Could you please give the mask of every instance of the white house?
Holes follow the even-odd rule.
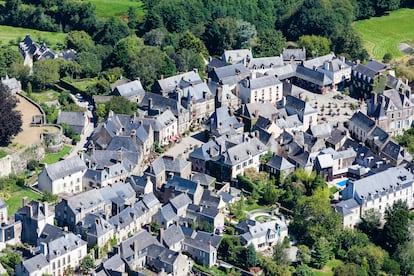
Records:
[[[277,77],[273,76],[265,76],[267,77],[255,78],[253,79],[247,78],[241,81],[238,86],[238,93],[243,103],[269,102],[273,104],[282,99],[283,93],[283,85]]]
[[[336,210],[343,216],[343,226],[352,228],[361,221],[367,210],[373,209],[379,212],[383,218],[385,208],[393,205],[395,201],[400,200],[405,201],[410,209],[414,208],[414,200],[413,196],[414,188],[414,178],[413,174],[402,166],[398,167],[392,167],[386,170],[359,180],[348,183],[346,188],[342,192],[342,201],[336,205]]]
[[[87,169],[87,168],[83,160],[79,156],[75,156],[70,158],[63,160],[51,165],[46,165],[42,172],[39,175],[38,180],[39,178],[38,185],[40,190],[44,191],[48,191],[53,194],[68,193],[78,193],[82,192],[82,178]]]

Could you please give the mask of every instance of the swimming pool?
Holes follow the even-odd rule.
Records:
[[[348,181],[348,179],[344,179],[338,182],[336,182],[337,185],[342,187],[346,185]]]

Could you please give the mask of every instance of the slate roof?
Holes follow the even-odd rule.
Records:
[[[386,155],[389,158],[396,161],[400,161],[403,159],[404,159],[405,150],[400,145],[395,142],[391,140],[389,140],[382,149],[381,152],[381,153]]]
[[[48,243],[61,237],[64,237],[65,233],[61,228],[48,224],[46,224],[43,229],[39,237],[39,244],[42,243]]]
[[[267,166],[277,169],[282,171],[290,169],[295,168],[295,165],[289,162],[289,161],[282,157],[277,155],[275,155],[267,162]]]
[[[303,119],[303,115],[311,114],[313,113],[317,113],[317,110],[312,107],[306,102],[298,98],[293,96],[288,95],[287,94],[286,99],[285,107],[288,114],[288,115],[297,114]]]
[[[178,210],[186,206],[187,206],[192,203],[192,201],[188,196],[186,193],[182,193],[169,200],[172,207],[176,210]]]
[[[336,145],[347,135],[345,130],[341,130],[341,129],[336,128],[331,131],[331,135],[328,137],[327,142],[333,145]]]
[[[47,174],[52,181],[56,180],[87,169],[87,168],[83,160],[81,160],[79,156],[75,156],[69,158],[50,165],[47,165],[45,168]]]
[[[176,224],[172,224],[171,226],[166,229],[163,233],[162,238],[167,247],[170,247],[174,245],[179,242],[184,240],[184,235],[182,230],[181,227],[177,226]]]
[[[202,81],[200,77],[196,71],[190,71],[181,74],[162,79],[158,80],[158,84],[160,88],[163,92],[169,92],[173,91],[176,87],[183,88],[189,86],[190,84],[194,84],[201,83]]]
[[[159,213],[164,220],[167,221],[173,221],[178,219],[178,217],[173,208],[171,204],[169,203],[165,205],[160,209]]]
[[[104,269],[109,270],[116,270],[123,266],[124,264],[124,262],[122,260],[120,255],[118,254],[116,254],[114,255],[102,263]]]
[[[77,134],[81,133],[87,119],[87,118],[84,112],[74,112],[60,111],[59,114],[57,121],[57,124],[61,124],[64,123],[68,125],[73,127]]]
[[[386,64],[373,60],[371,60],[366,63],[366,67],[367,67],[372,70],[378,72],[385,70],[388,66]]]
[[[129,238],[120,244],[121,249],[120,252],[121,258],[125,259],[124,260],[128,259],[133,258],[134,252],[134,241],[137,240],[138,242],[138,249],[137,247],[138,252],[142,252],[143,250],[151,245],[155,244],[156,245],[160,245],[158,241],[150,234],[147,231],[143,230],[142,231],[135,235]]]
[[[354,123],[357,127],[363,130],[367,133],[372,129],[375,127],[375,121],[374,121],[360,111],[358,111],[351,117],[350,122]]]
[[[65,233],[65,236],[61,237],[58,238],[48,243],[48,260],[51,261],[61,256],[62,255],[75,250],[87,244],[86,241],[84,241],[73,233],[69,232],[70,233]]]
[[[162,156],[153,161],[150,168],[150,172],[156,175],[163,173],[170,172],[181,173],[187,166],[191,165],[191,163],[185,159],[181,157],[176,157]]]
[[[306,51],[303,47],[302,49],[283,49],[282,56],[284,61],[289,61],[292,59],[295,61],[306,60]]]
[[[321,154],[316,157],[317,160],[321,169],[325,169],[328,168],[333,167],[334,162],[331,154]]]
[[[361,73],[361,75],[364,75],[371,78],[373,80],[378,72],[372,69],[367,66],[362,64],[358,64],[353,70],[359,73]]]
[[[205,207],[209,208],[213,208],[216,211],[220,203],[220,200],[221,198],[213,194],[210,190],[204,189],[203,192],[199,205]]]
[[[100,237],[112,230],[114,229],[114,227],[104,219],[102,218],[98,215],[92,213],[88,213],[85,217],[80,223],[81,227],[85,229],[88,235],[92,235],[98,237]]]
[[[224,107],[217,108],[215,112],[211,115],[206,124],[211,127],[211,128],[213,132],[217,132],[218,135],[222,135],[228,133],[233,133],[238,129],[242,127],[243,127],[243,125],[235,116],[230,114],[228,107],[222,106]]]
[[[205,252],[210,252],[211,249],[210,246],[216,249],[218,249],[218,247],[221,241],[222,237],[218,235],[212,234],[206,232],[200,231],[198,231],[195,235],[194,237],[190,237],[186,236],[184,243],[189,247],[197,248],[198,249]]]
[[[215,67],[216,68],[222,67],[227,65],[226,62],[225,62],[221,60],[216,58],[212,58],[210,62],[208,63],[208,67],[213,68]]]
[[[249,140],[228,149],[226,153],[224,153],[224,158],[223,163],[230,165],[235,165],[247,160],[251,158],[251,156],[255,156],[262,153],[266,152],[268,150],[267,146],[262,143],[258,138],[254,137]]]
[[[148,193],[150,194],[145,194],[142,199],[143,202],[148,209],[150,209],[156,206],[160,203],[156,196],[155,197],[154,193]]]
[[[259,102],[245,104],[235,112],[238,114],[240,114],[249,118],[255,118],[255,113],[257,112],[259,116],[270,119],[274,116],[279,113],[279,112],[276,107],[272,104],[268,102],[263,103]]]
[[[210,185],[210,184],[215,182],[216,179],[213,177],[209,175],[201,173],[196,172],[191,175],[191,179],[193,182],[200,183],[200,185],[205,186],[205,187]]]
[[[341,201],[335,206],[336,211],[342,214],[343,216],[352,214],[353,213],[352,210],[356,208],[359,208],[360,206],[357,201],[353,198],[350,199]]]
[[[256,58],[252,58],[249,63],[248,66],[249,69],[258,69],[271,68],[284,66],[283,60],[281,56],[276,56],[272,57],[268,57]]]
[[[236,64],[232,65],[228,65],[223,67],[217,68],[214,71],[219,81],[220,80],[235,76],[246,76],[249,74],[249,70],[242,64]]]
[[[197,84],[191,85],[182,89],[182,95],[186,98],[187,98],[189,102],[193,101],[197,103],[202,102],[209,98],[209,99],[213,99],[213,95],[210,90],[210,89],[206,83],[202,82]]]
[[[303,62],[303,66],[309,69],[314,70],[321,66],[323,66],[325,62],[330,61],[332,61],[335,57],[336,56],[332,53],[326,55],[313,58],[314,59],[307,60]]]
[[[39,270],[48,266],[49,266],[49,263],[45,255],[41,254],[39,254],[35,256],[22,262],[23,267],[30,273],[34,273]]]
[[[148,108],[148,100],[151,99],[152,101],[152,109],[156,110],[160,110],[160,112],[163,112],[169,107],[172,113],[177,117],[182,116],[187,116],[184,114],[188,114],[188,110],[183,107],[179,102],[173,99],[167,98],[160,95],[154,93],[146,92],[143,99],[139,105],[141,109],[143,109],[147,110]]]
[[[234,50],[225,50],[222,56],[222,60],[225,62],[232,63],[238,63],[244,61],[248,63],[249,59],[250,59],[253,57],[252,53],[250,49],[238,49]]]
[[[248,227],[247,232],[241,235],[241,238],[248,242],[253,239],[259,238],[264,236],[267,235],[268,231],[273,231],[271,232],[277,233],[278,231],[278,227],[280,227],[281,231],[287,231],[287,227],[286,224],[279,219],[275,219],[277,220],[273,220],[264,222],[254,222],[254,224],[250,227]]]
[[[331,79],[326,75],[318,71],[313,70],[303,66],[298,65],[296,69],[296,76],[301,79],[314,84],[318,86],[323,87],[333,84],[333,80]]]
[[[144,95],[145,91],[142,86],[141,82],[139,80],[135,80],[124,84],[119,85],[115,88],[119,95],[124,97],[127,98],[133,97],[141,95]]]

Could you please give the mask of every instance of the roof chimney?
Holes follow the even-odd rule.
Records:
[[[134,255],[134,261],[137,261],[138,257],[138,241],[136,238],[133,243]]]
[[[25,195],[22,199],[22,207],[26,206],[28,203],[28,197],[26,196]]]

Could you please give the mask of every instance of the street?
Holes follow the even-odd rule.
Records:
[[[181,138],[181,142],[177,143],[172,147],[162,154],[163,155],[177,156],[181,155],[183,158],[188,159],[189,153],[194,150],[194,148],[203,144],[204,136],[204,130],[203,130],[196,132],[192,133],[188,136],[184,137]]]

